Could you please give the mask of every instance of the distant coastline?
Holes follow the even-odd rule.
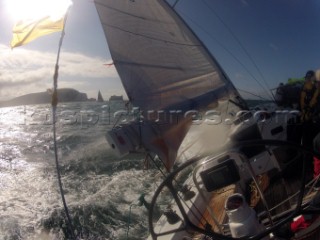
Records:
[[[51,93],[48,89],[48,91],[42,92],[32,93],[24,95],[5,101],[0,101],[0,107],[8,107],[24,105],[47,104],[51,104]],[[94,98],[88,98],[86,93],[78,92],[80,91],[70,88],[62,88],[58,90],[58,99],[60,103],[69,102],[87,102],[98,101]],[[272,101],[259,100],[251,99],[247,99],[245,100],[249,107],[254,107],[261,104],[272,103]],[[123,96],[118,96],[114,95],[109,98],[109,102],[117,101],[124,102]]]
[[[0,102],[0,107],[7,107],[23,105],[43,104],[47,104],[51,103],[51,92],[49,91],[44,91],[46,92],[41,92],[28,94],[14,98],[10,100]],[[58,89],[58,98],[59,102],[83,102],[92,100],[88,98],[86,93],[83,93],[71,88],[61,88],[63,89]]]

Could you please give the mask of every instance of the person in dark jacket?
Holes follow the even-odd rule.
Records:
[[[303,145],[311,148],[312,146],[312,142],[315,136],[315,135],[319,132],[315,130],[316,126],[313,121],[314,111],[317,103],[320,90],[320,88],[317,88],[316,80],[314,71],[311,70],[306,73],[304,85],[300,95],[301,121],[303,125],[302,144]]]

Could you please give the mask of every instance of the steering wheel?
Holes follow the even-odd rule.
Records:
[[[239,150],[245,147],[273,146],[276,147],[289,147],[302,152],[303,154],[302,172],[301,179],[301,185],[299,191],[297,203],[296,207],[287,214],[283,216],[281,220],[278,221],[271,226],[256,235],[237,238],[230,237],[214,231],[212,230],[210,225],[202,228],[197,225],[191,220],[186,211],[180,198],[176,185],[175,178],[185,170],[193,165],[198,164],[205,159],[202,157],[196,157],[185,162],[167,176],[157,189],[152,199],[149,215],[149,229],[152,239],[156,240],[159,237],[184,231],[188,232],[192,231],[209,237],[213,239],[222,240],[243,239],[258,240],[279,229],[283,225],[291,221],[295,217],[303,213],[306,206],[302,206],[305,191],[306,173],[306,162],[305,158],[307,154],[318,157],[320,160],[320,155],[307,148],[291,142],[275,140],[252,140],[233,143],[222,148],[218,152],[220,156],[224,154],[230,153],[231,150],[239,152]],[[153,219],[154,220],[156,202],[160,194],[165,188],[167,188],[172,195],[175,203],[180,213],[179,217],[182,223],[179,228],[170,230],[165,232],[156,233],[154,227]]]

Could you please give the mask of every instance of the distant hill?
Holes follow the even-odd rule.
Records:
[[[46,104],[51,103],[51,93],[48,91],[44,92],[33,93],[17,97],[13,99],[6,101],[0,102],[0,107],[16,106],[21,105],[43,104]],[[88,101],[87,95],[86,93],[82,93],[74,89],[68,88],[61,88],[63,89],[58,89],[58,98],[59,102],[73,102],[84,101]]]

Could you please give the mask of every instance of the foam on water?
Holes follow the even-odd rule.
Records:
[[[147,193],[146,197],[149,201],[156,187],[155,178],[160,181],[156,176],[157,170],[142,171],[143,156],[139,155],[118,159],[113,155],[105,140],[104,135],[110,126],[106,125],[89,126],[77,125],[58,125],[58,144],[62,178],[65,195],[77,235],[83,239],[126,239],[130,204],[137,201],[141,193]],[[32,124],[23,124],[24,114],[36,113],[41,120],[41,113],[51,113],[46,105],[0,109],[1,114],[0,125],[0,191],[0,239],[64,239],[67,234],[65,216],[58,189],[54,161],[52,142],[51,125],[46,122],[36,122],[32,119]],[[142,239],[148,235],[147,211],[141,207],[136,207],[132,209],[130,225],[129,239]],[[63,109],[80,110],[85,109],[102,108],[91,104],[64,104]]]

